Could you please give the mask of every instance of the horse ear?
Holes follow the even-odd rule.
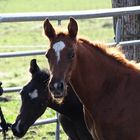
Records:
[[[41,70],[40,69],[36,62],[36,59],[32,59],[30,63],[30,69],[29,70],[32,75],[37,72]]]
[[[70,21],[68,25],[68,29],[69,35],[72,39],[76,39],[77,34],[78,30],[78,26],[76,20],[74,18],[70,18]]]
[[[55,31],[53,27],[47,18],[44,22],[44,31],[45,35],[50,39],[48,40],[52,40],[56,35]]]

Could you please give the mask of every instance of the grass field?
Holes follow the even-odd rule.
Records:
[[[42,29],[43,21],[41,22],[37,22],[5,23],[1,23],[0,30],[0,52],[28,51],[29,50],[46,50],[48,45],[48,41],[42,34]],[[104,1],[100,0],[77,0],[75,3],[75,0],[68,1],[64,0],[32,0],[0,0],[0,13],[6,13],[27,12],[62,11],[85,10],[97,9],[110,8],[111,6],[111,1],[109,0]],[[23,86],[30,78],[30,73],[28,72],[30,60],[35,57],[42,68],[47,68],[47,61],[44,56],[31,56],[29,57],[7,58],[0,58],[0,79],[3,83],[3,87]],[[97,40],[105,42],[109,42],[113,41],[113,37],[114,37],[113,33],[112,20],[110,19],[91,19],[87,20],[78,20],[79,28],[79,35],[85,36],[85,37],[93,40]],[[9,93],[2,96],[7,98],[11,101],[5,102],[0,102],[0,106],[2,107],[3,111],[8,122],[14,122],[19,110],[20,106],[20,96],[16,93]],[[23,139],[47,140],[55,140],[55,124],[46,125],[33,127],[32,127],[27,134]],[[41,118],[49,118],[55,116],[55,112],[49,109],[48,109]],[[61,140],[66,140],[66,136],[61,128]],[[62,28],[66,28],[68,21],[62,21]],[[12,136],[11,132],[9,130],[8,135],[9,139],[17,139]],[[53,25],[58,28],[57,21],[52,21]],[[0,132],[0,140],[3,138]]]

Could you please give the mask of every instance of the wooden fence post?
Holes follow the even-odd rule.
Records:
[[[116,23],[118,18],[122,19],[121,20],[121,41],[125,41],[134,40],[140,39],[140,15],[124,15],[126,16],[115,17],[113,18],[114,26],[114,32],[116,32]],[[123,47],[124,52],[126,56],[126,58],[135,60],[139,62],[140,60],[140,47],[135,45],[129,45],[131,46],[127,46]],[[122,7],[136,6],[140,5],[140,0],[112,0],[112,6],[113,8]]]

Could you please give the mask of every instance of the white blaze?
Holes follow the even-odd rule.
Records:
[[[53,50],[54,48],[57,58],[57,63],[58,63],[60,59],[60,55],[61,49],[62,51],[65,46],[64,42],[62,41],[58,41],[60,42],[56,42],[53,46]]]
[[[29,93],[30,98],[33,99],[38,97],[38,92],[36,88],[34,91]]]
[[[19,127],[21,121],[20,119],[17,123],[16,127],[15,128],[17,132],[20,132]]]

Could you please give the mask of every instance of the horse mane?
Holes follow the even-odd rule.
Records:
[[[127,59],[126,58],[122,50],[122,47],[118,45],[114,46],[116,47],[111,47],[106,44],[107,43],[99,42],[95,42],[89,41],[85,39],[81,38],[79,38],[77,42],[81,44],[82,42],[83,46],[85,43],[87,47],[88,46],[95,48],[93,49],[96,49],[107,56],[111,59],[115,61],[129,69],[140,72],[140,63],[136,63],[136,61],[132,61],[131,59],[131,61]]]

